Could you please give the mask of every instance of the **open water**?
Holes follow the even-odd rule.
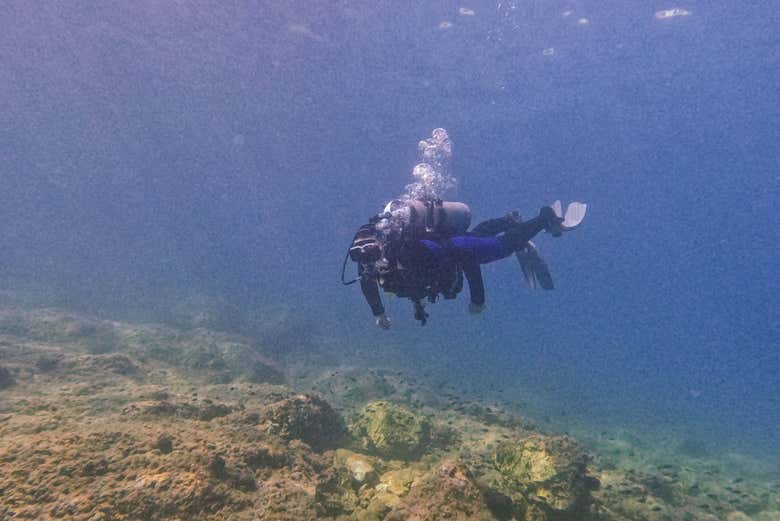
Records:
[[[742,451],[770,460],[780,456],[780,303],[777,270],[780,112],[778,12],[776,2],[526,0],[201,2],[5,2],[0,15],[0,274],[5,291],[44,289],[53,304],[103,311],[156,310],[149,304],[189,292],[223,298],[245,307],[272,305],[294,309],[303,330],[332,335],[345,345],[383,351],[400,366],[423,367],[447,385],[490,399],[525,400],[560,429],[616,427],[692,440],[714,451]],[[429,306],[430,324],[420,329],[407,302],[389,301],[392,330],[377,330],[358,289],[341,287],[338,277],[344,252],[355,230],[412,182],[418,141],[445,127],[454,143],[450,169],[459,184],[450,197],[470,204],[476,222],[515,209],[529,217],[554,199],[586,201],[590,211],[581,229],[560,239],[543,237],[537,242],[549,263],[558,288],[538,295],[523,287],[518,265],[511,259],[484,268],[488,307],[480,317],[468,316],[466,297]]]

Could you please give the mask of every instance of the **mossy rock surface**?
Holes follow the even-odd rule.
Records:
[[[191,372],[206,376],[214,383],[225,383],[241,379],[254,383],[282,384],[285,380],[283,373],[243,339],[202,329],[180,332],[158,327],[139,327],[123,334],[121,342],[123,350],[140,358],[157,360]]]
[[[89,353],[98,354],[116,351],[118,340],[117,333],[113,325],[109,322],[81,317],[77,315],[51,310],[43,310],[26,312],[19,310],[2,310],[0,314],[0,334],[9,335],[39,342],[58,343],[80,346]]]
[[[402,459],[413,459],[420,456],[430,442],[432,425],[430,420],[424,415],[403,406],[384,401],[376,401],[368,404],[361,410],[351,428],[352,433],[360,442],[364,449],[383,457]]]
[[[571,515],[573,519],[586,515],[592,500],[589,492],[598,487],[598,481],[587,475],[588,456],[574,440],[566,436],[547,436],[535,435],[527,438],[516,444],[506,444],[499,447],[494,456],[494,466],[501,477],[497,487],[500,492],[512,498],[519,511],[536,512],[531,518],[557,515],[563,513]]]

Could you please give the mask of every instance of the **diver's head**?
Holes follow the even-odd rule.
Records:
[[[352,260],[361,264],[371,264],[381,259],[383,253],[382,242],[378,239],[374,225],[364,225],[356,234],[349,251],[349,255]]]
[[[349,253],[350,258],[355,262],[366,264],[378,261],[382,256],[382,252],[381,243],[375,239],[357,239],[350,248]]]

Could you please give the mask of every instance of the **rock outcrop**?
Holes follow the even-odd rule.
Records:
[[[481,491],[475,483],[466,467],[451,461],[444,461],[432,472],[413,485],[407,495],[385,516],[384,521],[491,521],[496,519],[487,506]]]
[[[413,459],[419,457],[430,442],[431,437],[432,423],[427,417],[403,406],[384,401],[378,401],[367,404],[360,412],[351,427],[352,433],[359,441],[364,449],[380,456],[401,459]]]
[[[296,395],[269,405],[265,415],[271,432],[278,435],[287,440],[298,439],[303,441],[309,445],[315,450],[323,450],[336,447],[346,434],[346,426],[340,415],[323,399],[310,395]]]
[[[538,521],[550,519],[581,519],[588,514],[592,500],[590,492],[598,487],[598,480],[586,474],[589,457],[575,441],[565,436],[548,437],[535,434],[515,444],[504,444],[497,449],[494,458],[495,467],[500,477],[495,486],[499,492],[511,498],[515,515],[520,519]]]

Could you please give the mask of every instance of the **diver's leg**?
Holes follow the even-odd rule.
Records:
[[[448,246],[461,264],[474,260],[480,264],[484,264],[505,258],[512,254],[514,251],[509,244],[502,240],[502,236],[476,237],[478,236],[456,236],[448,241]]]
[[[546,230],[554,230],[556,225],[559,225],[563,219],[559,218],[551,207],[547,206],[541,208],[540,212],[538,216],[530,220],[518,223],[501,236],[500,238],[505,244],[505,248],[510,248],[514,251],[521,249],[540,232]],[[556,236],[561,233],[553,233]]]
[[[481,222],[471,231],[467,234],[480,237],[493,236],[505,232],[517,223],[521,222],[521,218],[517,212],[512,212],[503,217],[491,219]]]
[[[503,234],[492,236],[479,236],[472,233],[468,235],[456,236],[448,240],[448,247],[452,249],[455,257],[462,261],[469,258],[474,258],[481,264],[493,262],[507,257],[516,251],[521,249],[534,237],[542,231],[552,228],[555,224],[559,224],[562,219],[558,218],[554,211],[551,207],[547,206],[542,208],[538,216],[525,222],[514,221]],[[485,222],[495,226],[501,218]],[[509,215],[502,219],[509,219]]]

